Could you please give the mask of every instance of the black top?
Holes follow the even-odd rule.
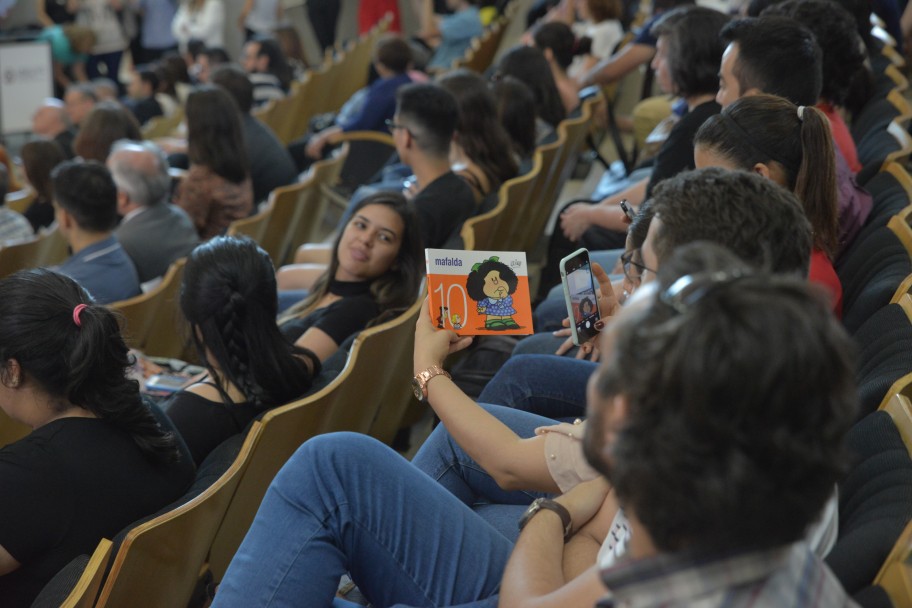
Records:
[[[250,166],[250,174],[254,192],[254,201],[258,202],[267,199],[271,191],[277,187],[288,185],[296,182],[298,174],[294,162],[289,153],[270,129],[260,121],[246,114],[243,118],[244,137],[247,149]]]
[[[412,200],[418,215],[423,246],[427,248],[442,248],[452,235],[458,234],[464,221],[475,212],[475,200],[471,187],[461,178],[452,172],[448,172],[423,188]]]
[[[664,144],[660,148],[655,158],[654,167],[647,189],[647,197],[651,196],[652,190],[658,183],[681,172],[695,168],[693,142],[696,132],[708,118],[721,112],[721,106],[713,100],[699,105],[682,117],[672,129]]]
[[[138,100],[130,100],[125,104],[137,119],[140,125],[144,125],[153,118],[165,115],[163,109],[153,95],[146,98]]]
[[[332,280],[328,291],[343,298],[325,307],[315,310],[303,318],[290,320],[280,327],[283,334],[291,341],[297,341],[309,328],[316,327],[331,337],[335,343],[340,345],[350,336],[361,331],[380,314],[380,309],[370,293],[371,282],[367,281],[359,282],[345,282]]]
[[[23,214],[36,232],[41,228],[49,226],[55,221],[55,212],[52,202],[37,198],[28,206]]]
[[[220,401],[213,401],[194,393],[186,391],[179,391],[161,405],[162,408],[174,424],[187,445],[198,467],[212,450],[226,439],[243,431],[261,410],[252,403],[248,402],[226,404]]]
[[[68,24],[74,22],[76,18],[76,12],[72,13],[67,10],[67,0],[45,0],[44,5],[45,11],[49,18],[56,24]]]
[[[47,423],[22,440],[0,449],[0,544],[22,565],[12,573],[0,577],[0,602],[5,608],[28,607],[43,587],[60,569],[77,556],[92,553],[101,538],[111,538],[134,521],[151,514],[180,497],[192,481],[194,474],[192,464],[157,465],[146,459],[131,437],[104,421],[93,418],[64,418]]]

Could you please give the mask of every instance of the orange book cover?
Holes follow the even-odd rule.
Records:
[[[494,335],[503,334],[524,335],[533,334],[528,269],[524,252],[475,251],[426,249],[427,281],[432,316],[438,328],[454,330],[461,335]]]

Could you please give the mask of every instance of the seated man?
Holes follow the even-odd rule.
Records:
[[[616,484],[615,492],[599,477],[575,486],[557,500],[535,501],[518,523],[522,530],[515,548],[462,503],[380,443],[355,433],[323,435],[305,443],[277,475],[245,540],[228,569],[212,606],[297,605],[305,597],[309,606],[330,606],[341,573],[347,571],[374,605],[447,606],[451,605],[494,606],[500,592],[500,606],[590,606],[610,589],[626,598],[648,600],[651,592],[670,605],[721,606],[751,597],[757,606],[810,605],[800,593],[813,588],[819,606],[850,605],[840,584],[801,540],[830,495],[844,459],[843,436],[855,414],[848,338],[801,280],[756,274],[726,252],[713,252],[661,274],[657,288],[645,289],[635,305],[621,313],[604,341],[612,351],[588,391],[593,422],[586,431],[586,458]],[[448,350],[462,349],[469,341],[435,329],[425,308],[417,328],[415,368],[428,372],[417,381],[433,402],[459,391],[437,368]],[[645,560],[655,558],[676,568],[692,568],[706,559],[724,574],[693,585],[634,586],[620,575],[632,569],[641,578],[657,575]],[[616,494],[630,524],[630,542],[623,561],[614,561],[615,544],[608,532],[618,514]],[[721,360],[691,356],[693,343]],[[476,427],[476,439],[490,436],[486,429]],[[808,348],[789,347],[796,336]],[[501,583],[501,574],[507,554],[512,554]],[[712,437],[713,450],[705,450],[705,437]]]
[[[167,160],[162,151],[153,143],[122,140],[115,143],[106,162],[117,188],[117,210],[122,219],[114,234],[135,265],[141,283],[163,276],[174,261],[188,255],[200,241],[196,229],[187,214],[180,208],[169,203],[171,180],[168,170]]]
[[[257,36],[244,45],[241,63],[253,86],[253,98],[255,106],[262,105],[271,100],[280,99],[288,93],[292,78],[292,71],[277,41],[268,37]]]
[[[21,214],[9,208],[5,205],[5,201],[9,188],[9,173],[5,165],[0,162],[0,246],[16,243],[34,236],[34,232],[28,220]]]
[[[113,234],[117,221],[117,189],[109,172],[100,162],[71,160],[60,164],[52,172],[55,211],[58,228],[72,251],[72,256],[56,270],[70,276],[86,289],[98,303],[106,304],[130,298],[140,293],[139,277],[133,263]]]
[[[164,115],[162,107],[155,97],[159,84],[159,79],[154,70],[149,66],[139,66],[135,71],[127,88],[127,98],[125,102],[126,107],[133,113],[140,125],[144,125],[153,118]]]
[[[297,172],[292,159],[288,152],[270,128],[258,119],[251,115],[253,104],[253,86],[240,69],[233,65],[222,65],[212,70],[210,82],[225,89],[239,106],[241,123],[244,134],[244,140],[250,165],[250,173],[254,194],[254,203],[266,200],[275,188],[295,183],[297,176]]]
[[[454,12],[449,15],[435,15],[433,0],[421,0],[421,27],[420,38],[430,47],[434,49],[434,53],[427,65],[428,70],[449,70],[454,62],[462,57],[470,46],[473,39],[481,35],[483,31],[477,0],[446,0],[447,7]]]
[[[71,127],[67,114],[64,109],[64,104],[61,100],[54,98],[47,98],[35,112],[32,118],[32,133],[37,136],[56,141],[61,147],[68,159],[74,157],[72,148],[76,132],[75,128]]]

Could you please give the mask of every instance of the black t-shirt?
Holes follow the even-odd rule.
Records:
[[[332,280],[329,287],[329,292],[342,298],[325,307],[315,310],[305,317],[288,321],[279,327],[285,337],[294,342],[312,327],[318,328],[331,337],[336,344],[340,345],[352,335],[361,331],[380,314],[380,309],[370,293],[370,281],[346,282]]]
[[[424,248],[443,248],[449,238],[460,231],[463,223],[467,219],[475,212],[475,200],[471,188],[463,179],[452,172],[448,172],[426,186],[412,199],[417,212]]]
[[[147,460],[129,435],[104,421],[92,418],[64,418],[47,423],[19,441],[0,449],[0,543],[21,565],[16,571],[0,577],[0,604],[6,608],[28,607],[42,588],[55,574],[75,557],[92,553],[101,538],[112,538],[129,524],[153,513],[180,497],[193,480],[194,470],[190,462],[159,466]]]
[[[35,199],[28,207],[23,215],[28,220],[32,227],[36,232],[41,228],[49,226],[55,221],[55,213],[53,205],[50,201]]]
[[[654,169],[647,188],[647,197],[651,195],[652,189],[660,182],[681,172],[695,168],[693,143],[694,137],[697,131],[708,118],[721,112],[721,106],[713,100],[699,105],[682,117],[672,129],[666,141],[660,148],[654,163]]]
[[[190,451],[198,467],[209,453],[225,440],[238,433],[242,432],[261,410],[252,403],[246,402],[230,404],[210,400],[191,392],[181,390],[161,405],[162,408],[174,424]]]

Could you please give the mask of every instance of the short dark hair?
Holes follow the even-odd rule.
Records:
[[[216,65],[226,64],[231,62],[231,57],[223,47],[206,47],[200,51],[199,55],[205,55],[209,60],[210,68]]]
[[[226,64],[217,66],[210,74],[210,83],[226,90],[235,101],[243,114],[248,114],[253,106],[253,86],[247,75],[240,66],[233,64]]]
[[[293,78],[293,71],[280,45],[274,38],[266,36],[256,36],[250,41],[258,44],[258,57],[266,56],[269,60],[268,72],[276,77],[279,81],[283,89],[288,89]]]
[[[160,81],[158,75],[152,66],[148,65],[137,67],[136,71],[138,76],[142,81],[150,86],[153,94],[158,90]]]
[[[822,88],[822,53],[811,31],[793,19],[775,16],[765,16],[758,18],[745,18],[732,21],[722,29],[721,36],[726,44],[738,44],[738,58],[733,70],[742,94],[752,88],[764,93],[781,96],[798,105],[814,106],[817,102]]]
[[[71,160],[63,162],[51,172],[55,202],[70,214],[82,229],[92,232],[103,233],[113,230],[117,223],[117,193],[116,186],[108,169],[101,163],[94,161]]]
[[[659,270],[657,296],[621,316],[613,327],[613,348],[596,377],[596,391],[602,398],[625,397],[628,404],[626,417],[610,447],[599,444],[601,410],[595,404],[585,444],[589,461],[609,477],[622,507],[632,508],[659,550],[709,552],[777,547],[798,541],[821,512],[847,462],[843,440],[857,410],[851,341],[832,314],[820,289],[794,277],[754,274],[738,261],[687,271],[689,283],[681,284],[681,257],[693,258],[694,250],[684,247],[674,265]]]
[[[391,35],[381,39],[377,44],[374,53],[375,61],[397,74],[402,74],[406,72],[413,60],[411,48],[407,42],[398,36]]]
[[[487,274],[493,271],[499,272],[501,279],[507,283],[509,295],[514,293],[518,285],[518,278],[514,271],[508,266],[502,262],[489,259],[482,262],[477,269],[474,269],[468,274],[466,282],[466,290],[470,298],[477,302],[484,300],[488,296],[483,292],[485,278]]]
[[[838,106],[845,106],[855,75],[860,70],[867,70],[865,65],[866,55],[859,42],[854,18],[846,9],[831,0],[789,0],[769,7],[762,12],[763,17],[776,15],[791,18],[805,26],[812,32],[822,52],[822,86],[820,97]]]
[[[653,192],[654,219],[661,220],[660,230],[655,233],[654,250],[660,262],[670,259],[676,249],[684,244],[699,240],[711,241],[727,247],[752,266],[780,273],[807,274],[812,244],[810,226],[795,195],[771,181],[753,173],[712,168],[706,168],[683,173],[663,181]]]
[[[9,172],[7,169],[5,164],[0,163],[0,207],[5,206],[5,199],[9,189]]]
[[[403,120],[409,123],[418,146],[424,151],[439,158],[448,156],[452,139],[458,122],[458,110],[456,101],[452,94],[436,84],[416,83],[401,87],[397,92],[397,114]]]
[[[718,73],[721,60],[725,47],[719,36],[720,31],[729,21],[729,17],[717,11],[702,6],[684,6],[672,10],[664,14],[652,27],[650,31],[654,37],[666,37],[670,67],[670,74],[675,87],[675,93],[685,96],[714,93],[718,90]]]
[[[571,29],[567,24],[560,21],[548,21],[535,26],[533,30],[533,39],[536,47],[542,50],[550,49],[557,64],[565,70],[569,68],[573,61],[577,47],[576,37]]]
[[[198,38],[191,38],[187,43],[187,52],[195,62],[199,54],[203,53],[207,48],[205,42]]]

